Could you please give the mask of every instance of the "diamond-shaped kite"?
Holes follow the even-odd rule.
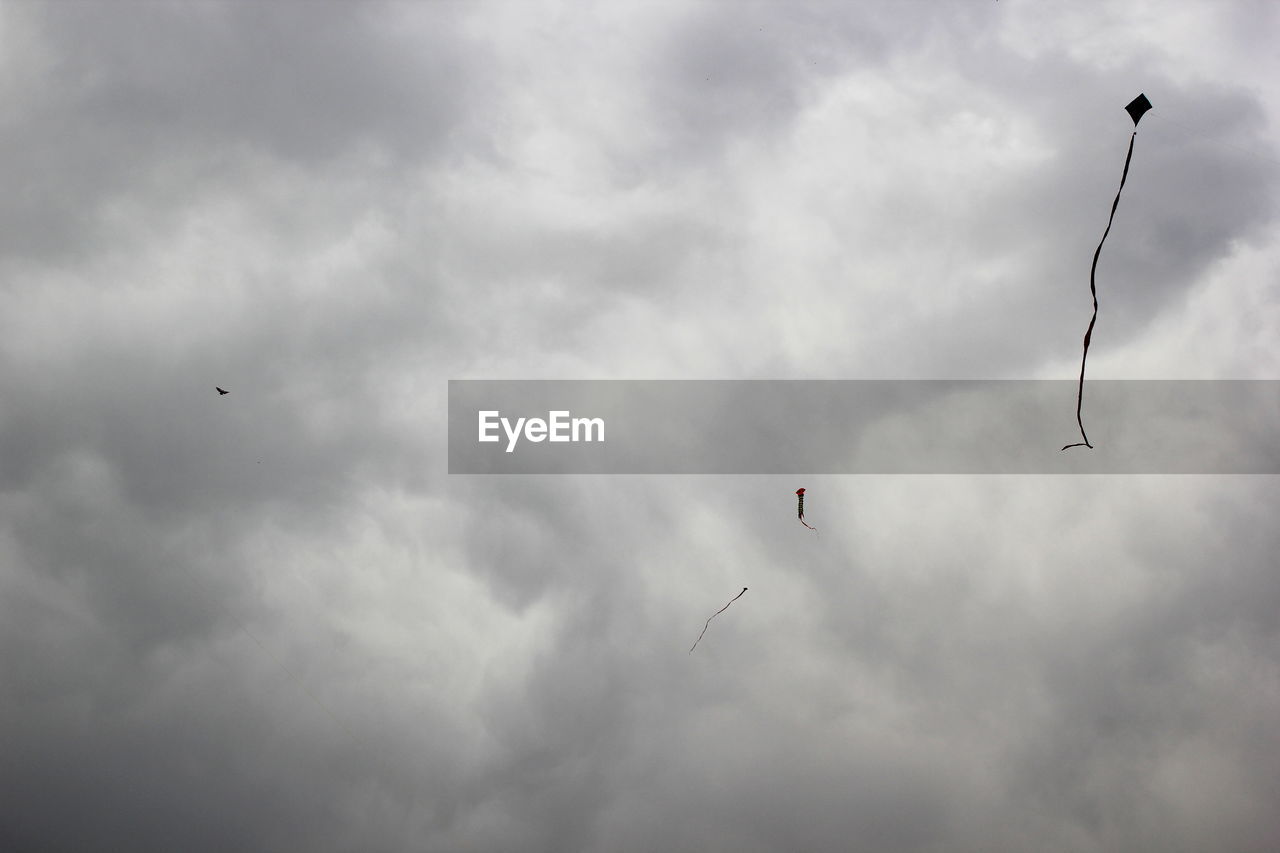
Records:
[[[1130,115],[1136,127],[1141,117],[1153,107],[1150,102],[1144,94],[1140,94],[1124,108]]]

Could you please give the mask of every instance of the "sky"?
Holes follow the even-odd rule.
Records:
[[[1141,91],[1151,100],[1097,275],[1099,314],[1087,365],[1094,379],[1280,379],[1280,6],[1260,0],[836,2],[229,0],[0,0],[0,720],[0,846],[7,850],[366,851],[1270,851],[1280,848],[1280,533],[1276,476],[462,476],[447,472],[448,379],[1074,379],[1090,314],[1089,267],[1116,190],[1133,124],[1122,108]],[[1071,400],[1046,453],[1077,437]],[[794,490],[803,485],[813,534],[796,522]],[[688,652],[708,616],[746,591]]]

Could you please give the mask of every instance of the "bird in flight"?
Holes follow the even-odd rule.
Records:
[[[217,391],[219,395],[224,395],[229,394],[229,391],[223,389],[223,388],[215,386]]]

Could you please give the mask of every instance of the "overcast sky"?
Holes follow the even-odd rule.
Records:
[[[1141,91],[1155,104],[1140,124],[1123,197],[1098,268],[1099,314],[1089,358],[1090,378],[1280,379],[1280,7],[1264,0],[843,2],[270,2],[0,0],[0,832],[4,850],[267,851],[1272,851],[1280,848],[1280,481],[1267,476],[450,477],[445,432],[447,379],[1074,378],[1090,313],[1089,265],[1114,197],[1133,125],[1122,108]],[[1070,400],[1047,454],[1078,435]],[[817,536],[796,522],[794,490],[802,485]],[[688,654],[705,618],[749,586]]]

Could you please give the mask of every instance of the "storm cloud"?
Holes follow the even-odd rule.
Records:
[[[1269,5],[1185,0],[1163,4],[942,3],[174,2],[82,3],[35,0],[0,7],[0,429],[0,845],[13,850],[1013,851],[1276,850],[1280,769],[1280,539],[1275,476],[461,476],[447,472],[448,379],[1073,379],[1090,310],[1088,275],[1133,127],[1122,108],[1141,91],[1152,100],[1098,273],[1099,314],[1089,358],[1090,379],[1280,379],[1276,13]],[[1066,400],[1048,455],[1075,436],[1074,400]],[[689,655],[705,617],[748,588]],[[796,523],[794,490],[802,485],[817,537]],[[818,413],[791,411],[797,442]]]

